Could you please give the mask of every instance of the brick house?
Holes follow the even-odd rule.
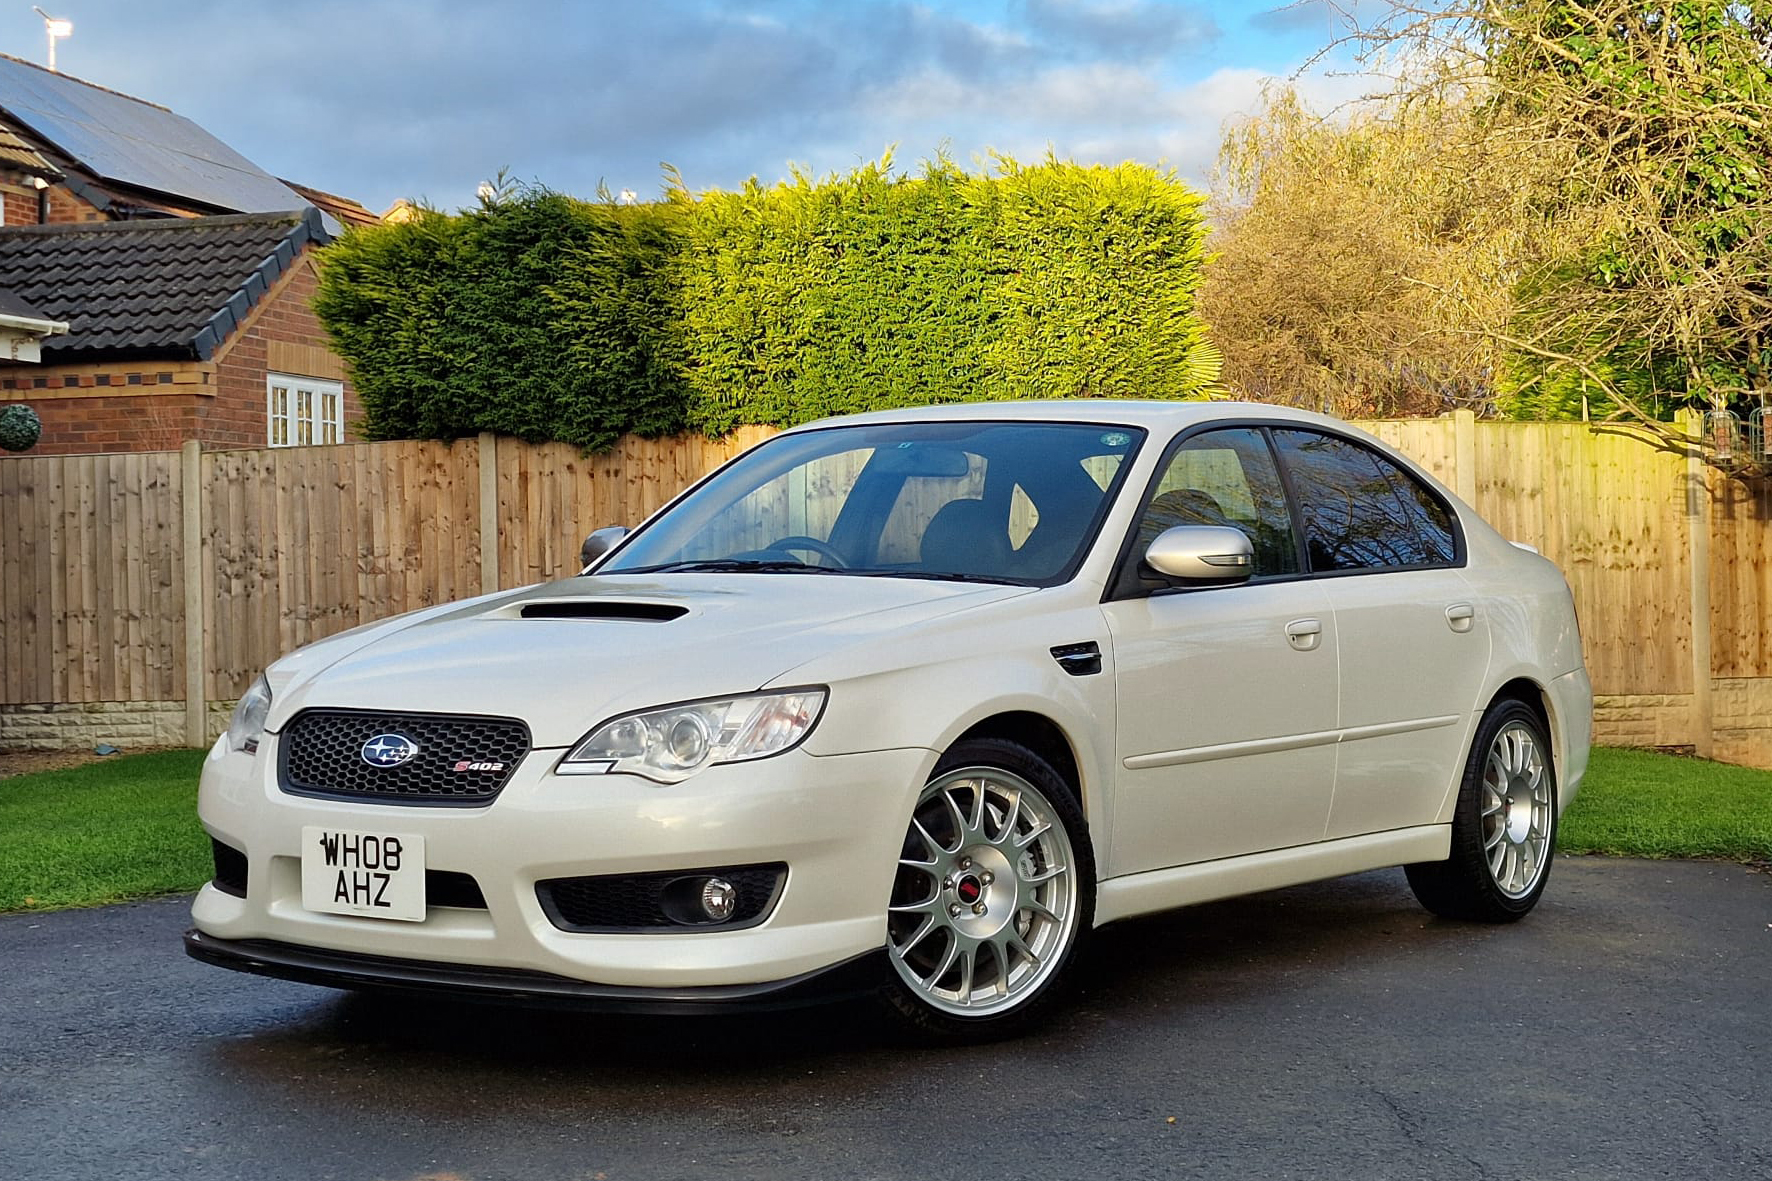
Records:
[[[45,430],[32,454],[164,450],[193,438],[212,448],[343,441],[358,408],[349,381],[310,308],[317,277],[313,252],[347,225],[374,224],[377,216],[354,201],[273,177],[189,120],[163,107],[0,54],[0,292],[48,328],[23,321],[18,331],[44,333],[9,358],[0,350],[0,405],[24,402],[37,411]]]
[[[68,333],[42,339],[40,364],[0,362],[0,404],[22,402],[35,408],[43,423],[43,436],[30,455],[176,449],[187,438],[211,448],[341,442],[358,413],[353,389],[310,306],[317,279],[313,249],[331,239],[316,208],[296,212],[0,228],[0,282],[40,316],[68,324]]]

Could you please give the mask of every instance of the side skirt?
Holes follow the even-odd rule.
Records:
[[[1446,859],[1450,854],[1450,825],[1427,825],[1318,843],[1108,879],[1098,884],[1096,925],[1163,910],[1336,877],[1377,868]]]

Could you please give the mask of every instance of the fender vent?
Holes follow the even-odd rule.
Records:
[[[629,620],[663,622],[674,620],[688,613],[688,608],[672,604],[618,601],[592,601],[563,601],[530,603],[521,608],[521,617],[529,619],[550,619]]]
[[[1050,649],[1051,654],[1063,670],[1074,676],[1096,675],[1102,671],[1102,660],[1099,645],[1093,641],[1074,644],[1055,646]]]

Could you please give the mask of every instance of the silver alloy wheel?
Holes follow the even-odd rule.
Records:
[[[952,1015],[981,1016],[1006,1010],[1033,996],[1062,960],[1079,918],[1079,888],[1070,836],[1050,801],[1028,781],[1001,768],[976,766],[945,773],[924,788],[906,835],[888,913],[888,944],[895,971],[913,993],[932,1007]]]
[[[1523,898],[1531,892],[1547,865],[1553,820],[1552,780],[1545,767],[1544,756],[1530,727],[1516,720],[1497,732],[1485,759],[1482,781],[1481,815],[1484,857],[1496,888],[1509,898]]]

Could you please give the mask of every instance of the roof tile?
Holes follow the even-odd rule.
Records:
[[[68,321],[70,333],[45,343],[45,360],[93,360],[102,354],[124,352],[206,359],[285,268],[281,257],[293,259],[307,243],[328,241],[317,210],[297,212],[0,229],[0,284],[51,319]]]

